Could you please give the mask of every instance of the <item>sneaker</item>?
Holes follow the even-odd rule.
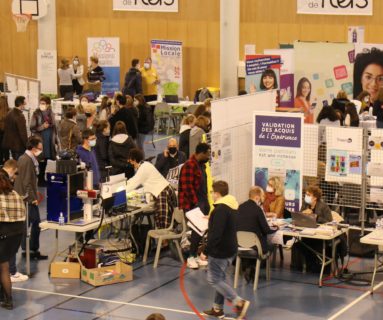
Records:
[[[13,283],[26,281],[30,278],[26,275],[22,274],[18,272],[14,273],[16,274],[10,276],[12,284]]]
[[[240,301],[242,302],[241,306],[237,305],[236,305],[235,309],[236,307],[237,318],[235,319],[240,320],[241,320],[245,317],[250,304],[250,301],[244,300]]]
[[[194,257],[189,257],[187,260],[187,267],[191,269],[197,269],[199,268],[199,264],[197,263],[197,259]]]
[[[225,314],[224,314],[223,310],[217,310],[213,308],[212,308],[209,310],[203,311],[202,315],[213,317],[220,318],[218,319],[223,319],[225,318]]]
[[[204,259],[200,258],[202,257],[197,257],[199,258],[196,258],[196,263],[197,261],[198,266],[202,267],[203,266],[207,266],[208,264],[208,260]]]

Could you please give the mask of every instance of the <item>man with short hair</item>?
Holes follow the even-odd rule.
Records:
[[[184,164],[181,170],[179,181],[179,191],[178,195],[179,203],[179,208],[184,210],[185,213],[197,207],[199,207],[203,214],[208,215],[210,210],[210,206],[208,201],[207,188],[207,181],[206,168],[205,164],[210,160],[210,146],[205,143],[199,143],[196,148],[195,154],[192,155]],[[197,258],[198,254],[198,247],[202,238],[196,231],[192,230],[190,242],[189,259],[188,257],[187,264],[188,268],[197,269],[201,266],[205,266],[208,264],[206,259],[201,256]]]
[[[157,155],[155,166],[160,173],[166,178],[170,169],[174,168],[182,164],[186,161],[186,156],[184,152],[178,150],[178,141],[174,138],[169,138],[167,148],[161,153]]]
[[[77,146],[76,152],[79,157],[80,161],[84,162],[88,170],[92,170],[93,174],[93,184],[94,188],[98,187],[100,180],[100,173],[96,156],[95,148],[96,144],[96,136],[94,132],[90,129],[85,129],[82,134],[82,141],[83,139],[82,145]]]
[[[137,94],[142,94],[142,76],[140,70],[140,66],[139,59],[134,58],[136,59],[132,59],[131,66],[131,67],[125,76],[125,81],[123,90],[123,94],[125,95],[129,95],[133,97]]]
[[[204,311],[204,315],[220,318],[225,318],[224,307],[225,298],[233,303],[237,315],[237,319],[244,319],[248,309],[250,302],[241,298],[235,291],[226,281],[226,270],[232,264],[237,252],[237,241],[235,220],[238,207],[238,203],[232,195],[229,195],[229,188],[227,182],[223,181],[217,181],[213,183],[213,190],[214,210],[212,211],[209,219],[207,245],[207,253],[209,260],[207,279],[208,283],[215,289],[215,297],[213,306],[210,310]]]
[[[109,121],[111,129],[111,132],[113,132],[115,124],[119,121],[123,121],[125,125],[128,133],[128,135],[132,137],[132,139],[136,140],[138,133],[137,119],[135,117],[134,113],[134,109],[126,107],[127,101],[126,97],[122,95],[118,95],[116,98],[116,103],[118,107],[118,111],[110,117]]]
[[[160,83],[157,71],[152,65],[152,60],[150,57],[146,58],[144,62],[144,66],[140,69],[142,77],[142,84],[143,94],[146,102],[155,101],[157,101],[157,86]]]
[[[26,105],[25,96],[17,96],[15,100],[15,106],[6,116],[4,122],[3,148],[7,150],[11,150],[12,158],[16,160],[25,152],[28,138],[27,134],[26,121],[23,111]]]
[[[26,201],[28,204],[28,209],[29,225],[31,225],[31,233],[30,242],[31,258],[39,260],[45,260],[49,257],[41,254],[39,250],[40,246],[39,238],[41,229],[39,225],[41,221],[38,204],[37,179],[39,172],[39,164],[37,159],[43,150],[42,140],[36,136],[30,136],[27,142],[27,149],[23,155],[18,159],[18,175],[15,181],[15,189],[22,197],[26,196]],[[23,250],[23,256],[25,256],[26,242],[26,238],[24,234],[21,246]]]

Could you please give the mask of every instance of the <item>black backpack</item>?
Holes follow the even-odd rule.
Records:
[[[144,106],[140,106],[139,109],[139,114],[140,112],[139,119],[139,132],[145,134],[147,134],[153,131],[155,125],[154,112],[151,106],[150,106],[146,104]]]

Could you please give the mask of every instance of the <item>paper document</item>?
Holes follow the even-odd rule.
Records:
[[[206,231],[208,228],[208,217],[203,214],[199,207],[196,208],[191,210],[187,212],[186,211],[186,216],[189,221],[188,222],[188,226],[190,227],[202,236]]]

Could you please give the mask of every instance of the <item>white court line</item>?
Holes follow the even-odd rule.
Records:
[[[368,291],[360,296],[360,297],[356,299],[348,305],[343,308],[335,314],[329,318],[327,319],[329,320],[333,320],[337,319],[337,318],[348,310],[361,301],[365,298],[371,295],[371,291],[370,290]],[[373,291],[375,291],[379,288],[383,286],[383,281],[377,285],[373,288]]]
[[[45,294],[53,295],[71,298],[78,299],[88,300],[116,304],[131,306],[149,309],[152,309],[164,311],[168,311],[178,313],[193,315],[195,315],[195,313],[194,312],[175,309],[165,308],[154,306],[145,305],[125,302],[113,300],[108,300],[104,299],[96,298],[81,296],[66,294],[38,290],[21,288],[13,287],[12,290],[15,290],[31,292]]]

